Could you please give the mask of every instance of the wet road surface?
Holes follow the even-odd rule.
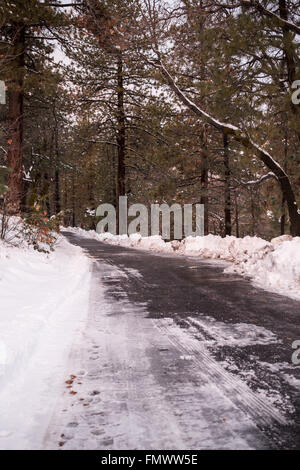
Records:
[[[81,339],[74,346],[70,364],[77,388],[67,405],[64,397],[60,405],[63,418],[55,416],[48,436],[51,449],[58,445],[65,448],[165,449],[258,448],[300,449],[300,368],[292,364],[292,343],[300,338],[300,302],[256,288],[249,281],[238,276],[223,273],[224,264],[190,257],[157,254],[110,245],[87,239],[68,233],[67,238],[73,243],[82,247],[93,260],[93,283],[91,295],[91,314],[86,327],[84,348]]]

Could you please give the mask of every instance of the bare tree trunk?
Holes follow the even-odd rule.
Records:
[[[204,235],[208,235],[209,231],[208,203],[208,165],[207,142],[207,138],[206,129],[205,125],[203,125],[200,136],[201,140],[201,155],[202,159],[201,164],[201,176],[200,180],[201,188],[201,193],[200,204],[204,204]]]
[[[61,211],[60,194],[60,182],[59,171],[57,167],[55,170],[55,174],[54,181],[55,185],[54,200],[55,214],[57,214]]]
[[[295,46],[293,42],[293,33],[291,33],[286,25],[282,25],[283,41],[283,48],[285,56],[286,67],[287,67],[288,82],[290,85],[295,81],[296,77],[296,62],[295,57],[297,57]],[[286,0],[279,0],[279,12],[280,16],[283,20],[288,21],[288,10]],[[295,113],[298,114],[296,106],[291,103]]]
[[[285,230],[286,216],[285,209],[286,201],[284,195],[282,197],[281,209],[280,228],[281,226],[280,231],[281,235],[285,235]],[[284,161],[283,168],[285,172],[287,172],[288,166],[288,130],[286,126],[285,128],[285,144],[284,157]]]
[[[53,111],[55,124],[54,132],[55,146],[55,158],[54,181],[54,205],[53,203],[54,209],[54,213],[57,214],[61,211],[60,192],[60,181],[59,168],[60,162],[59,139],[59,133],[57,116],[55,102]]]
[[[225,180],[225,211],[224,209],[225,215],[225,236],[231,236],[232,232],[231,213],[231,204],[230,181],[230,177],[231,175],[229,157],[229,150],[228,137],[225,132],[223,135],[224,153]]]
[[[76,225],[76,214],[75,197],[76,197],[75,192],[75,176],[73,171],[72,176],[72,226],[75,227]]]
[[[8,85],[8,114],[9,120],[8,145],[8,150],[7,163],[10,170],[8,181],[9,190],[6,196],[6,203],[8,212],[12,215],[19,213],[21,209],[22,194],[23,166],[23,98],[24,64],[25,42],[25,25],[21,24],[16,24],[14,29],[12,54],[13,56],[14,74]]]
[[[236,237],[238,238],[240,237],[239,222],[239,214],[238,199],[236,191],[234,192],[235,200],[235,215],[236,233]]]
[[[254,238],[255,234],[256,224],[255,210],[255,206],[253,194],[252,190],[250,190],[251,198],[251,234]]]
[[[286,221],[285,208],[285,200],[283,196],[282,201],[282,206],[281,204],[282,210],[281,209],[282,213],[280,220],[280,224],[281,228],[280,232],[282,236],[283,235],[285,234],[285,225]]]
[[[117,205],[116,209],[117,211],[117,233],[119,233],[119,197],[126,195],[125,180],[125,167],[126,145],[125,115],[124,104],[124,91],[123,68],[123,63],[122,54],[120,53],[118,57],[117,74],[117,87],[118,103],[117,120],[118,124],[117,135],[118,152],[117,173],[117,189],[116,193]]]

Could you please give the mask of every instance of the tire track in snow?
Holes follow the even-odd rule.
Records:
[[[245,384],[239,379],[225,370],[210,354],[203,344],[196,339],[191,337],[190,334],[178,326],[174,325],[173,321],[167,320],[152,320],[158,330],[169,339],[172,344],[191,360],[196,368],[201,368],[210,380],[236,405],[252,418],[256,424],[265,430],[279,426],[285,426],[289,424],[286,418],[271,404],[254,392]],[[278,439],[280,442],[280,433],[278,432]]]
[[[49,430],[47,448],[57,448],[61,437],[64,449],[187,449],[240,448],[262,448],[265,444],[256,428],[258,405],[252,395],[248,396],[249,390],[241,385],[220,367],[200,346],[191,342],[188,334],[178,327],[172,328],[163,320],[149,319],[146,304],[130,303],[125,290],[124,280],[131,275],[136,279],[141,279],[136,273],[127,273],[111,264],[101,262],[94,265],[89,321],[82,339],[78,341],[70,358],[69,372],[80,376],[80,382],[74,383],[76,394],[70,397],[69,389],[62,398]],[[256,405],[255,422],[246,416],[250,407]],[[238,393],[246,393],[248,399],[235,402],[232,396]],[[181,361],[182,352],[193,357],[192,361]],[[223,416],[227,416],[227,424],[222,424]],[[97,353],[91,352],[97,347]]]

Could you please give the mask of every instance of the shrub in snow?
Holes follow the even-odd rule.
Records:
[[[60,222],[59,216],[48,218],[46,214],[38,204],[32,211],[23,218],[15,216],[9,216],[3,208],[0,214],[0,239],[6,243],[13,246],[26,245],[30,246],[39,251],[46,252],[53,251],[56,242],[61,220]]]

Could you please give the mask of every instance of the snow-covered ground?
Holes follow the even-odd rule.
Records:
[[[41,448],[44,435],[60,392],[68,355],[76,330],[80,329],[86,320],[88,306],[90,283],[90,261],[81,248],[73,246],[62,237],[59,237],[55,251],[49,254],[38,252],[26,245],[15,247],[0,242],[0,449],[36,449]]]
[[[210,352],[211,347],[229,345],[236,348],[243,348],[250,345],[267,345],[280,342],[270,330],[250,324],[240,323],[227,325],[204,315],[186,318],[188,329],[182,328],[169,318],[150,319],[146,302],[131,302],[123,285],[124,278],[143,278],[142,273],[132,268],[121,268],[95,260],[91,271],[91,260],[80,248],[70,244],[64,237],[59,237],[55,251],[48,254],[35,251],[27,245],[16,247],[0,244],[0,449],[158,449],[230,449],[268,448],[268,444],[256,425],[269,428],[276,424],[284,425],[288,422],[264,391],[254,392],[249,388],[244,379],[231,374],[231,363],[218,363]],[[280,253],[281,247],[296,240],[274,240],[271,244],[260,239],[226,240],[211,236],[166,244],[159,236],[143,239],[138,235],[127,237],[100,236],[95,233],[74,229],[74,233],[120,245],[188,256],[202,256],[233,261],[232,268],[246,262],[246,255],[260,262],[270,255]]]
[[[224,271],[228,273],[235,273],[250,277],[257,286],[300,300],[300,237],[293,238],[288,235],[275,238],[269,242],[261,238],[247,236],[243,238],[237,238],[233,236],[222,237],[211,235],[200,237],[189,237],[181,241],[165,242],[160,236],[142,237],[138,234],[116,236],[108,233],[104,234],[98,234],[94,231],[88,231],[78,228],[68,228],[67,230],[85,237],[121,246],[164,253],[174,253],[186,256],[197,256],[205,258],[218,259],[232,262]]]

